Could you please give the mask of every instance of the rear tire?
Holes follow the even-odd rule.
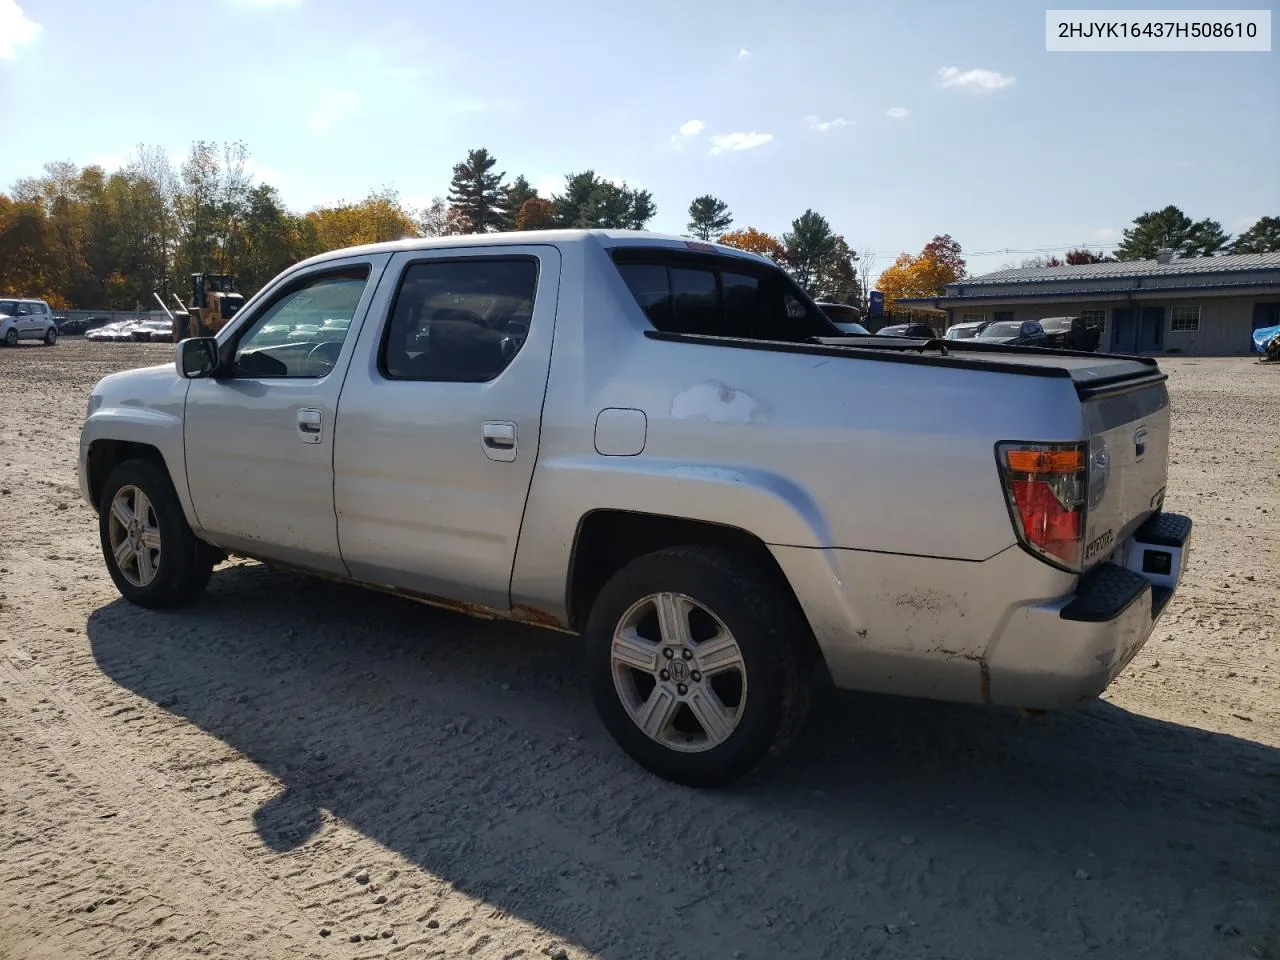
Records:
[[[43,339],[45,345],[50,346],[56,345],[58,338],[58,332],[56,327],[52,326],[47,331],[45,336]]]
[[[721,787],[745,776],[782,753],[800,731],[810,703],[811,632],[800,609],[778,578],[739,554],[720,549],[689,546],[667,549],[638,558],[616,574],[602,589],[591,610],[584,634],[588,678],[601,719],[621,748],[644,768],[664,779],[694,787]]]
[[[212,551],[192,533],[170,479],[163,466],[150,459],[132,459],[117,466],[106,479],[99,501],[100,542],[108,570],[121,595],[132,604],[153,609],[171,608],[188,604],[198,597],[208,583],[214,563]]]

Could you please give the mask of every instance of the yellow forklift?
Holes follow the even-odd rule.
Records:
[[[196,273],[191,275],[191,301],[184,305],[175,293],[171,295],[177,306],[176,310],[169,310],[158,293],[153,295],[173,323],[175,341],[198,336],[213,336],[232,318],[244,303],[243,295],[234,291],[234,276],[225,274]]]

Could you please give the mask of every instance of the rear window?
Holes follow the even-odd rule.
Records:
[[[983,338],[1016,337],[1021,335],[1022,331],[1022,326],[1015,322],[992,323],[979,335]]]
[[[794,342],[817,336],[839,336],[839,331],[800,291],[783,271],[727,257],[682,254],[678,251],[623,249],[613,255],[621,276],[652,325],[664,332]]]

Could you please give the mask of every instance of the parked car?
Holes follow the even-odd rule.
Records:
[[[55,345],[59,335],[58,327],[54,322],[52,313],[46,301],[35,299],[2,299],[0,303],[0,341],[8,346],[16,346],[20,340],[39,340],[50,346]]]
[[[130,329],[130,337],[136,341],[159,342],[172,342],[174,338],[173,322],[169,320],[145,320],[138,323]]]
[[[62,318],[55,318],[61,336],[81,335],[85,334],[90,328],[88,319],[69,319],[64,317]]]
[[[859,322],[861,318],[861,311],[852,305],[826,302],[819,301],[816,305],[838,329],[843,334],[851,336],[868,336],[872,333]]]
[[[877,336],[908,338],[913,339],[934,339],[938,336],[935,331],[926,324],[918,323],[910,323],[886,326],[875,332]]]
[[[1050,346],[1049,338],[1038,321],[1000,321],[989,324],[976,338],[976,342],[987,343],[998,343],[1007,346],[1028,346],[1045,347]]]
[[[1077,351],[1096,352],[1101,341],[1101,327],[1089,324],[1084,318],[1076,316],[1045,318],[1039,321],[1048,337],[1048,345]]]
[[[85,338],[91,341],[101,341],[120,342],[133,340],[133,330],[140,326],[143,321],[137,319],[111,322],[86,333]]]
[[[955,324],[946,330],[945,339],[952,340],[972,339],[978,336],[986,327],[990,325],[991,321],[969,321]]]
[[[815,669],[844,688],[1029,708],[1064,708],[1098,696],[1142,646],[1180,581],[1192,524],[1163,510],[1170,422],[1165,378],[1154,359],[1041,353],[963,342],[908,351],[885,337],[824,344],[831,323],[788,275],[766,258],[730,248],[634,231],[563,231],[412,240],[333,251],[291,267],[256,294],[216,337],[183,340],[172,365],[113,374],[93,387],[78,449],[81,493],[97,511],[103,559],[122,596],[142,608],[176,607],[199,596],[219,559],[230,552],[466,612],[582,634],[588,678],[603,722],[625,751],[653,773],[690,785],[735,781],[781,750],[801,729]],[[260,332],[304,302],[320,302],[350,325],[307,341],[261,343]]]

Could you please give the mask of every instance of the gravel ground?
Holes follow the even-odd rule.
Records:
[[[880,697],[842,696],[821,706],[801,747],[766,779],[723,793],[681,790],[636,770],[607,739],[584,694],[573,640],[508,624],[482,622],[241,562],[224,566],[194,608],[160,615],[120,602],[98,554],[95,516],[78,498],[74,473],[78,429],[91,383],[110,371],[169,359],[170,346],[95,344],[73,340],[0,351],[0,813],[0,957],[158,957],[732,958],[1280,958],[1280,648],[1276,615],[1280,569],[1280,371],[1245,360],[1169,360],[1175,428],[1168,506],[1194,515],[1199,534],[1184,586],[1146,648],[1102,701],[1082,711],[1041,717]]]

